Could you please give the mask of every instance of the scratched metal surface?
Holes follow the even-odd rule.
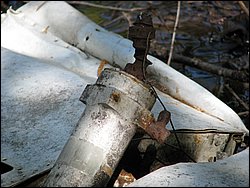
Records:
[[[1,51],[2,56],[1,65],[1,157],[1,161],[13,167],[14,169],[4,174],[1,174],[1,186],[7,187],[17,184],[33,175],[37,174],[52,167],[66,141],[84,109],[84,106],[78,99],[86,84],[86,82],[78,76],[62,69],[42,62],[38,60],[11,52],[3,48]]]

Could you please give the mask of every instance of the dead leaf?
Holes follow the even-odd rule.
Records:
[[[126,172],[123,168],[119,175],[117,179],[114,184],[114,187],[124,187],[128,185],[136,180],[132,174],[127,172]]]

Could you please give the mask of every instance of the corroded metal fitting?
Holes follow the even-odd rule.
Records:
[[[135,52],[134,56],[136,60],[133,64],[128,63],[125,67],[124,70],[125,71],[141,80],[144,80],[146,72],[147,66],[151,64],[151,62],[147,60],[146,56],[148,52],[150,44],[150,39],[156,38],[155,37],[155,30],[153,26],[152,18],[150,14],[146,12],[142,12],[137,18],[137,19],[134,24],[130,27],[129,26],[128,38],[133,41],[133,47],[135,48]]]
[[[164,142],[170,134],[170,131],[166,129],[166,125],[170,120],[170,112],[165,110],[161,111],[156,122],[155,118],[151,115],[153,114],[146,112],[148,111],[142,111],[139,116],[137,120],[137,125],[144,129],[151,137],[151,138],[155,139],[161,144],[165,143]]]
[[[136,131],[137,125],[142,127],[150,135],[162,143],[165,139],[168,133],[164,128],[166,113],[162,112],[159,116],[157,121],[155,121],[150,111],[155,103],[156,99],[150,87],[146,84],[135,77],[123,71],[119,71],[114,69],[105,69],[101,74],[94,85],[87,85],[79,100],[87,105],[75,129],[72,133],[69,139],[65,145],[53,168],[49,174],[44,184],[45,187],[76,187],[105,186],[111,177],[117,165]]]
[[[154,117],[150,111],[152,107],[155,102],[155,98],[151,89],[150,90],[150,86],[139,80],[133,76],[127,73],[122,71],[118,71],[110,69],[105,69],[100,76],[97,81],[95,85],[88,85],[81,96],[80,101],[87,105],[93,105],[99,103],[104,103],[113,108],[125,118],[133,124],[135,124],[145,130],[145,132],[162,144],[171,133],[165,127],[168,122],[169,122],[170,118],[170,114],[168,111],[164,110],[160,113],[156,121]]]

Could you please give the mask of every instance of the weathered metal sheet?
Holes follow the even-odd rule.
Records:
[[[1,139],[1,160],[14,168],[14,169],[1,175],[1,186],[6,187],[12,186],[21,182],[52,167],[67,140],[81,115],[85,106],[78,100],[83,88],[86,84],[86,81],[82,79],[77,75],[65,70],[43,62],[43,61],[12,52],[2,48],[1,51]]]
[[[180,163],[173,165],[161,168],[135,181],[126,187],[249,187],[249,147],[247,149],[226,159],[211,163],[203,162],[205,163]]]
[[[78,100],[83,88],[88,84],[96,82],[98,70],[101,60],[105,59],[109,61],[104,67],[110,67],[118,65],[123,69],[128,62],[132,63],[134,50],[131,41],[107,31],[95,24],[65,2],[47,2],[40,8],[41,2],[34,1],[26,4],[15,13],[9,12],[5,15],[1,15],[1,139],[1,160],[15,169],[1,175],[1,186],[12,186],[21,182],[52,167],[83,111],[85,106]],[[159,90],[156,90],[163,102],[171,113],[171,118],[177,131],[184,130],[194,132],[210,132],[227,134],[242,133],[248,134],[248,131],[236,113],[204,88],[152,56],[147,57],[153,64],[147,68],[150,77]],[[156,117],[163,108],[157,100],[152,109],[153,113]],[[230,139],[228,145],[233,145],[228,149],[231,154],[235,143]],[[64,10],[58,12],[58,7]],[[168,123],[167,128],[172,130]],[[63,22],[58,22],[59,18]],[[118,99],[115,94],[114,99]],[[77,48],[70,45],[74,44]]]

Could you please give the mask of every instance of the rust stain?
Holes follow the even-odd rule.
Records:
[[[149,113],[146,111],[142,111],[140,116],[139,119],[139,126],[145,130],[152,138],[156,139],[159,143],[163,143],[170,134],[170,131],[165,128],[166,124],[170,121],[170,116],[171,116],[170,112],[169,112],[165,110],[161,111],[158,117],[157,121],[155,121],[155,120],[151,113]]]
[[[101,60],[101,62],[98,68],[97,74],[98,78],[103,70],[105,64],[109,64],[109,62],[108,61],[104,59],[105,60]]]
[[[111,177],[113,173],[113,172],[112,168],[105,164],[103,166],[102,164],[101,171],[102,171],[106,174]]]
[[[152,114],[148,113],[148,111],[142,111],[139,118],[139,126],[143,128],[145,131],[147,127],[149,127],[150,124],[155,121],[155,120]]]
[[[150,80],[150,83],[156,87],[158,89],[164,93],[165,93],[169,95],[173,98],[182,103],[185,104],[190,107],[196,109],[196,110],[211,116],[223,122],[225,121],[219,117],[216,116],[209,113],[202,109],[197,106],[193,105],[186,101],[182,99],[181,98],[180,96],[171,94],[170,90],[160,83],[155,80],[151,79],[153,80]],[[179,94],[179,89],[177,89],[176,92],[176,94]]]
[[[115,102],[119,102],[120,100],[120,93],[116,92],[112,92],[111,97]]]
[[[202,137],[200,135],[196,134],[194,134],[194,142],[197,144],[201,144],[203,141]]]

